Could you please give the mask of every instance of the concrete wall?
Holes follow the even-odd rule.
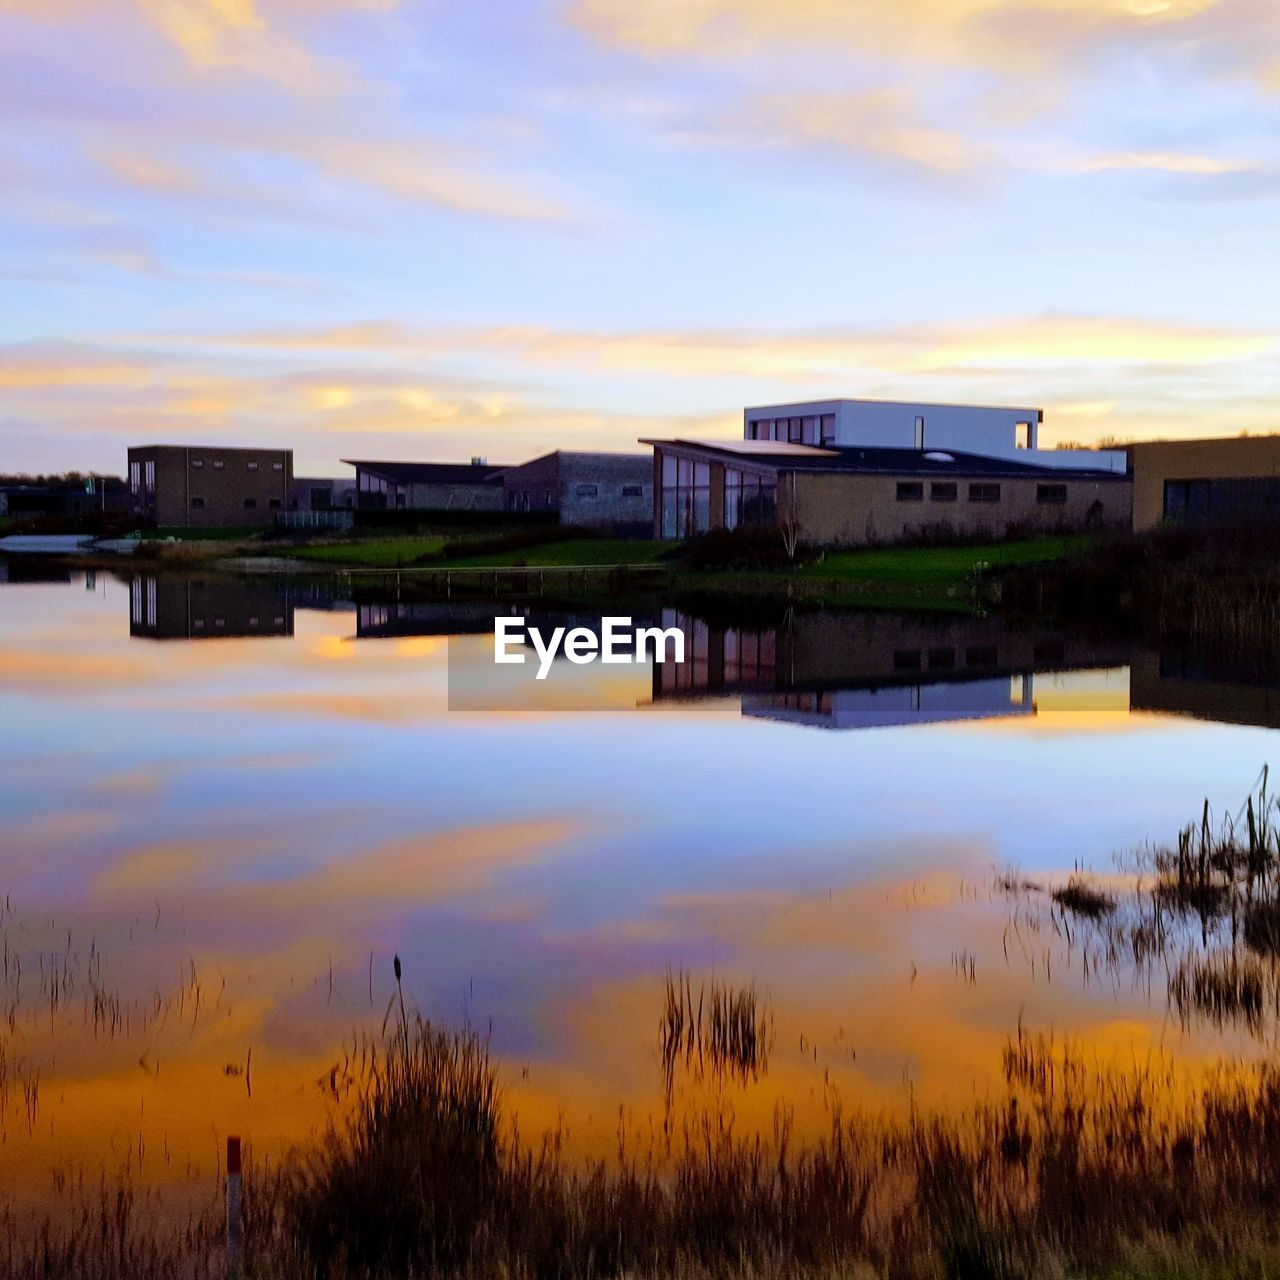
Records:
[[[744,412],[744,438],[752,438],[751,424],[767,418],[835,414],[835,435],[829,442],[837,446],[917,448],[917,419],[923,419],[923,447],[927,449],[952,449],[1064,469],[1103,469],[1124,473],[1128,461],[1123,451],[1063,451],[1038,449],[1038,436],[1042,415],[1040,409],[1025,407],[949,405],[921,403],[841,399],[747,408]],[[1018,424],[1027,424],[1027,448],[1018,448]]]
[[[163,527],[233,527],[272,523],[277,512],[289,509],[292,481],[292,451],[206,447],[148,446],[128,449],[131,510],[141,518],[150,518]],[[154,466],[154,486],[147,487],[147,464]],[[141,472],[136,492],[132,487],[135,463]]]
[[[561,524],[650,527],[654,517],[654,464],[651,455],[597,452],[559,451],[507,470],[502,477],[507,510],[559,510]]]
[[[934,532],[1003,538],[1011,527],[1044,531],[1128,527],[1131,517],[1131,487],[1126,479],[1072,478],[1068,473],[1059,478],[958,477],[952,482],[943,478],[791,473],[779,477],[779,520],[797,519],[803,540],[830,545],[889,543]],[[1036,496],[1041,484],[1065,484],[1068,495],[1066,503],[1041,503]],[[996,502],[970,501],[969,486],[975,484],[999,484],[1001,494]],[[898,483],[924,483],[924,501],[898,501]],[[939,483],[955,483],[958,495],[954,501],[932,500],[931,485]]]
[[[1133,470],[1133,529],[1140,532],[1155,528],[1162,522],[1164,511],[1164,484],[1170,480],[1197,480],[1255,478],[1280,476],[1280,435],[1243,438],[1140,443],[1129,447]]]

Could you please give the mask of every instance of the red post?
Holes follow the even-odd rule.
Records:
[[[226,1231],[227,1269],[230,1276],[240,1275],[243,1251],[242,1171],[241,1140],[239,1136],[229,1136],[227,1140]]]

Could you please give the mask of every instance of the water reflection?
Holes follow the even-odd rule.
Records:
[[[154,576],[154,628],[148,629],[149,576],[118,578],[95,583],[5,587],[0,612],[0,864],[0,953],[10,958],[4,1059],[12,1069],[0,1178],[9,1187],[75,1162],[130,1165],[154,1181],[212,1167],[220,1136],[233,1126],[268,1152],[313,1134],[324,1118],[320,1081],[354,1029],[376,1029],[388,1001],[392,954],[404,959],[406,1000],[447,1023],[489,1026],[526,1133],[567,1121],[575,1151],[611,1151],[621,1106],[641,1124],[674,1091],[733,1086],[736,1115],[767,1126],[775,1102],[795,1107],[797,1130],[819,1125],[832,1089],[883,1109],[967,1101],[1002,1083],[1002,1052],[1017,1022],[1071,1033],[1096,1060],[1125,1062],[1162,1049],[1193,1065],[1260,1051],[1248,1024],[1169,1017],[1164,983],[1057,980],[1084,953],[1058,947],[1044,982],[1053,908],[1022,914],[1025,961],[991,868],[1016,864],[1043,886],[1149,839],[1169,841],[1202,794],[1234,800],[1273,748],[1269,733],[1166,713],[1188,705],[1187,686],[1228,688],[1232,713],[1247,718],[1250,679],[1267,724],[1265,671],[1196,680],[1121,640],[1008,628],[999,620],[794,612],[748,622],[686,608],[692,660],[673,688],[654,667],[614,693],[614,714],[569,715],[527,702],[525,716],[450,714],[445,648],[470,647],[477,682],[490,677],[492,604],[350,599],[321,586]],[[702,987],[767,1000],[767,1039],[735,1006],[688,1051]],[[768,1071],[690,1072],[720,1043],[745,1061],[766,1046]],[[774,717],[812,713],[835,722],[896,724],[871,733],[805,733]],[[663,1042],[665,975],[684,972],[694,997]],[[149,642],[169,617],[175,642]],[[581,621],[578,609],[534,615]]]

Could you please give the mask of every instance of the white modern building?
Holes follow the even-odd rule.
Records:
[[[1043,450],[1038,447],[1038,432],[1044,416],[1041,409],[1024,407],[955,405],[852,399],[839,399],[749,407],[744,410],[744,439],[816,446],[892,448],[923,450],[953,450],[1061,469],[1126,472],[1127,456],[1123,450],[1099,451]]]

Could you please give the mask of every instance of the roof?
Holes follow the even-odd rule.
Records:
[[[371,472],[399,484],[427,483],[446,484],[484,484],[497,483],[506,467],[500,464],[435,463],[419,462],[355,460],[341,459],[343,463],[359,470]]]
[[[908,408],[977,410],[991,412],[1035,413],[1039,421],[1043,421],[1043,410],[1032,406],[1005,404],[998,405],[857,397],[833,397],[831,398],[746,406],[743,412],[748,415],[764,415],[772,411],[813,406],[848,405],[890,406]]]
[[[1055,467],[951,449],[918,449],[891,447],[832,447],[788,446],[784,453],[772,442],[745,441],[647,440],[641,442],[656,446],[674,446],[710,457],[721,455],[786,471],[840,472],[893,475],[1025,477],[1061,480],[1087,478],[1125,479],[1124,474],[1104,469]]]

